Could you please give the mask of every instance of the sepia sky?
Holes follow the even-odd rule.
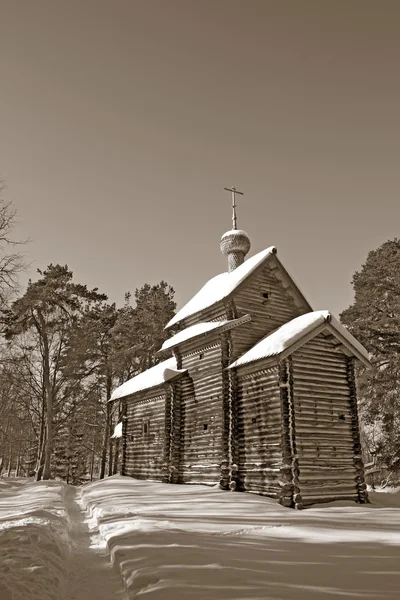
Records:
[[[400,2],[392,0],[0,0],[0,175],[7,185],[5,198],[14,202],[19,218],[16,236],[32,239],[27,248],[31,276],[51,262],[68,264],[80,282],[97,287],[121,306],[125,291],[164,279],[174,286],[179,308],[211,277],[227,268],[218,246],[221,234],[231,227],[230,195],[222,188],[234,185],[246,195],[238,199],[238,226],[246,230],[252,241],[252,253],[276,244],[279,257],[315,309],[330,309],[337,314],[352,302],[351,277],[366,259],[367,251],[400,234],[400,72]]]

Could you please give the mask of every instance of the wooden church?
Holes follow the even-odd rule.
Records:
[[[233,228],[222,236],[220,247],[228,262],[228,270],[208,281],[192,299],[176,314],[165,328],[181,329],[163,344],[160,356],[165,360],[116,388],[110,402],[119,401],[122,417],[122,473],[131,477],[174,483],[219,484],[223,489],[252,492],[272,497],[285,506],[298,508],[319,502],[345,499],[368,503],[361,452],[354,367],[357,360],[369,365],[368,352],[328,311],[314,311],[278,258],[276,247],[270,247],[245,260],[251,242],[244,231],[236,229],[235,201]]]

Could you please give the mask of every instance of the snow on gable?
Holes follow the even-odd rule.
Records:
[[[246,260],[244,263],[231,272],[225,272],[216,276],[207,282],[200,290],[167,324],[166,329],[171,327],[186,318],[202,310],[211,306],[229,296],[238,286],[243,281],[270,255],[276,253],[276,248],[271,246]]]
[[[329,324],[354,348],[368,361],[368,353],[364,347],[331,315],[329,311],[324,310],[322,311],[315,311],[299,316],[278,328],[264,338],[238,359],[231,364],[229,368],[237,367],[246,364],[265,358],[276,356],[280,354],[324,323]]]
[[[111,401],[131,395],[137,392],[152,388],[162,384],[174,378],[178,375],[185,373],[185,369],[177,370],[176,358],[172,357],[160,363],[127,381],[119,387],[115,389],[110,399]]]

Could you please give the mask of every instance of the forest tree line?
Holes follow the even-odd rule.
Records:
[[[156,285],[146,284],[132,294],[126,293],[123,307],[110,303],[106,295],[77,281],[68,266],[51,264],[23,289],[18,286],[18,278],[24,267],[21,249],[11,236],[16,211],[0,197],[0,472],[46,479],[59,477],[73,484],[115,472],[117,457],[110,436],[120,416],[108,401],[115,386],[153,366],[159,359],[156,353],[168,335],[163,329],[175,312],[174,289],[163,281]],[[400,476],[400,240],[394,239],[369,252],[365,264],[353,277],[354,303],[339,315],[342,322],[370,353],[372,368],[358,366],[359,411],[365,460],[391,483],[399,483]]]
[[[0,378],[0,471],[19,476],[34,476],[37,480],[57,477],[73,484],[114,473],[116,464],[115,447],[109,439],[118,420],[117,408],[108,402],[115,387],[157,363],[156,353],[167,337],[164,327],[175,313],[174,289],[163,281],[156,285],[146,284],[132,294],[126,292],[124,305],[118,309],[114,303],[109,303],[106,295],[75,280],[73,273],[66,265],[50,264],[44,271],[38,270],[36,281],[29,281],[26,289],[18,289],[18,275],[23,269],[22,254],[10,235],[15,214],[11,205],[0,200],[0,297],[1,301]]]

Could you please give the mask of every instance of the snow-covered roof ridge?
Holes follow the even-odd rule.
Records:
[[[319,329],[321,325],[327,324],[338,336],[346,341],[360,358],[368,363],[369,359],[368,352],[340,323],[328,310],[320,310],[307,313],[289,321],[265,337],[248,351],[230,365],[229,369],[267,358],[277,356],[288,350],[303,338],[314,331]]]
[[[159,352],[172,348],[184,342],[216,330],[226,329],[230,329],[251,320],[251,315],[246,315],[240,318],[229,320],[224,319],[224,320],[208,322],[202,322],[188,327],[165,341],[162,346]]]
[[[186,372],[186,369],[177,369],[177,365],[175,357],[172,357],[152,367],[129,380],[115,389],[111,396],[110,401],[129,396],[137,392],[152,388],[167,382]]]
[[[205,309],[226,298],[260,265],[270,256],[277,253],[276,247],[271,246],[246,260],[244,263],[231,272],[225,272],[218,275],[209,280],[199,291],[167,324],[166,330],[184,319]]]

